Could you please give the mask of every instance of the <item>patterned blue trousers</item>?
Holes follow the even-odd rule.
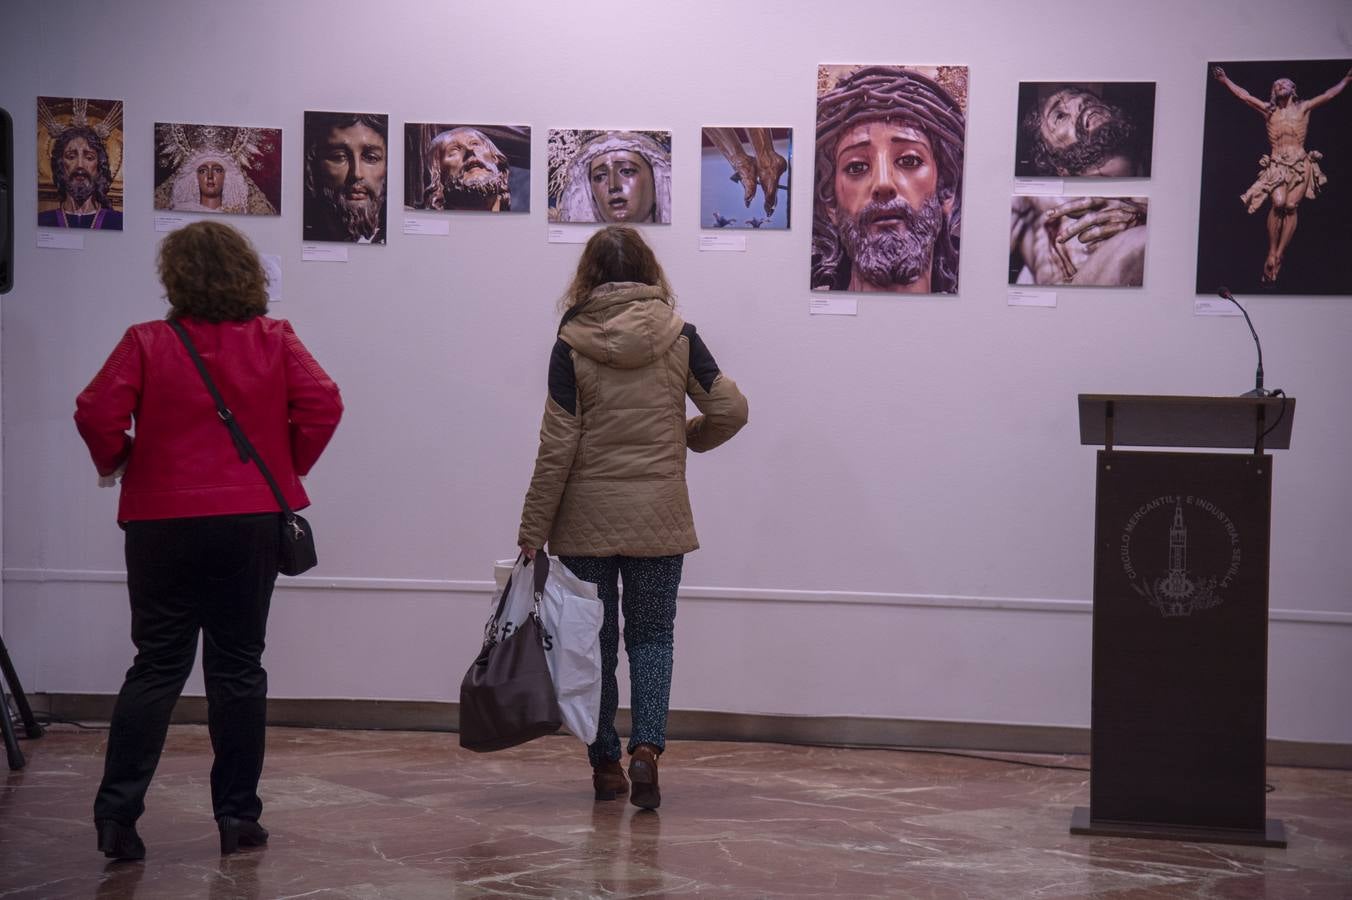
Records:
[[[623,634],[629,665],[631,692],[632,732],[626,749],[631,753],[638,744],[649,744],[664,749],[673,661],[673,635],[677,595],[684,555],[657,557],[589,557],[559,556],[564,565],[581,579],[596,584],[605,611],[600,636],[602,683],[598,731],[595,741],[587,749],[592,766],[621,759],[620,740],[614,724],[618,701],[617,678],[620,611],[624,618]],[[625,586],[621,602],[619,587],[620,578]]]

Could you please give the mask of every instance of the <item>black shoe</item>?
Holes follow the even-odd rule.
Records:
[[[255,847],[264,845],[268,842],[269,832],[255,820],[241,819],[223,815],[217,820],[220,837],[220,851],[223,856],[234,853],[241,847]]]
[[[146,852],[145,846],[133,825],[125,825],[113,820],[99,820],[95,823],[98,836],[98,848],[106,857],[116,860],[140,860],[145,858]]]

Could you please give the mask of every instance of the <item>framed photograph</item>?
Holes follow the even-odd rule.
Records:
[[[1121,287],[1143,285],[1147,234],[1148,197],[1058,196],[1015,196],[1011,204],[1009,284],[1035,285]]]
[[[1215,293],[1222,285],[1237,294],[1352,294],[1352,269],[1346,262],[1352,242],[1352,89],[1352,59],[1246,62],[1212,62],[1207,65],[1196,286],[1197,293]]]
[[[1152,82],[1021,82],[1019,86],[1015,176],[1041,177],[1150,177],[1151,171],[1156,83]]]
[[[548,221],[553,222],[669,224],[671,219],[671,133],[667,131],[636,131],[560,129],[550,130],[548,139],[549,195]]]
[[[384,245],[387,239],[388,116],[384,114],[305,111],[304,116],[304,181],[303,240]]]
[[[119,101],[78,98],[37,97],[37,109],[38,227],[79,228],[97,230],[123,230],[123,103]]]
[[[968,72],[966,66],[823,65],[818,70],[811,278],[812,290],[935,294],[957,293]]]
[[[702,228],[717,228],[783,230],[790,228],[790,192],[792,157],[792,129],[755,126],[730,127],[703,127],[701,145],[701,184],[700,223]]]
[[[411,210],[491,212],[530,212],[530,128],[526,126],[467,124],[406,123],[404,153],[404,208]]]
[[[154,208],[158,210],[276,216],[281,213],[281,130],[273,128],[169,123],[155,123],[155,175]]]

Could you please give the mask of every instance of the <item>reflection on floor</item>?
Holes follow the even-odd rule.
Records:
[[[0,801],[0,898],[356,898],[713,896],[979,898],[1352,897],[1352,771],[1271,769],[1268,815],[1284,819],[1291,843],[1287,850],[1069,836],[1071,806],[1087,803],[1087,773],[933,754],[712,742],[672,742],[662,760],[663,806],[643,813],[624,802],[594,803],[582,747],[571,737],[548,738],[513,750],[480,756],[459,750],[455,734],[271,729],[262,793],[271,845],[220,858],[208,801],[209,742],[202,726],[174,726],[139,828],[149,848],[145,863],[108,864],[96,850],[89,809],[101,766],[105,734],[56,725],[40,740],[22,742],[30,765],[8,776]],[[1084,757],[1040,757],[1021,760],[1083,769]]]

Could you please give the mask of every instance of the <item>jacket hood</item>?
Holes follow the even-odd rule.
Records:
[[[627,282],[599,285],[581,305],[576,313],[561,329],[560,336],[574,350],[603,365],[624,369],[637,368],[655,363],[679,337],[684,323],[675,313],[670,299],[656,286]]]

